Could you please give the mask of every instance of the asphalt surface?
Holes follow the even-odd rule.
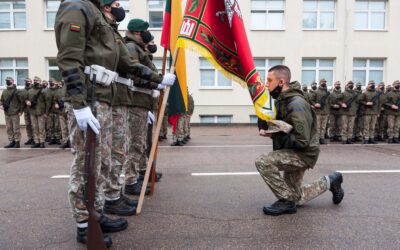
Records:
[[[297,214],[272,217],[263,214],[262,208],[265,204],[274,202],[275,198],[259,175],[218,176],[192,176],[193,173],[238,172],[256,172],[254,161],[258,155],[272,151],[271,140],[258,136],[256,127],[237,126],[233,127],[192,127],[192,140],[186,147],[172,147],[162,142],[159,152],[158,169],[164,174],[157,186],[155,196],[146,199],[141,215],[128,218],[129,226],[126,231],[111,235],[114,243],[112,249],[400,249],[400,191],[399,173],[344,174],[345,199],[340,205],[332,205],[330,191],[298,209]],[[68,150],[48,149],[0,149],[0,249],[85,249],[84,245],[75,242],[76,226],[71,216],[67,198],[67,179],[50,179],[56,175],[68,175],[72,157]],[[306,172],[305,183],[337,170],[400,170],[400,145],[351,145],[331,144],[323,147],[316,168]],[[5,129],[0,129],[0,146],[7,143]]]

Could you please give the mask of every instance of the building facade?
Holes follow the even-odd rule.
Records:
[[[292,69],[292,79],[307,84],[325,78],[330,86],[336,81],[341,81],[343,86],[348,80],[365,84],[370,80],[390,84],[395,80],[400,79],[400,51],[398,47],[400,39],[400,1],[390,0],[238,0],[243,16],[256,67],[264,78],[271,66],[283,63]],[[24,77],[38,76],[45,80],[51,77],[60,78],[55,60],[57,53],[53,25],[60,0],[0,0],[0,89],[5,89],[5,78],[12,75],[22,87]],[[207,61],[188,51],[187,56],[187,71],[189,92],[193,95],[196,105],[192,123],[254,123],[256,119],[248,92],[238,84],[227,79],[213,68]],[[160,41],[165,0],[120,0],[127,13],[127,18],[120,25],[122,34],[130,18],[141,18],[150,21],[150,29],[155,37],[155,41]],[[161,68],[162,48],[158,49],[155,62]],[[4,114],[0,111],[0,124],[4,124]]]

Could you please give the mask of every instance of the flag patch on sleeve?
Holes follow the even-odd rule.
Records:
[[[81,26],[76,24],[70,24],[70,31],[76,32],[80,32],[81,30]]]

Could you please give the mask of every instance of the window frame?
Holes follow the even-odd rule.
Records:
[[[17,70],[27,70],[29,77],[29,63],[28,58],[15,58],[3,57],[5,58],[0,58],[0,60],[12,60],[13,66],[12,64],[12,68],[6,67],[1,67],[0,65],[0,71],[3,70],[12,70],[13,72],[13,76],[12,76],[17,87],[23,88],[24,84],[25,83],[20,83],[22,84],[18,85]],[[27,66],[25,67],[17,67],[17,60],[26,60]],[[4,82],[1,82],[0,83],[0,89],[6,89],[6,86]],[[1,81],[1,77],[0,76],[0,81]]]
[[[360,70],[365,70],[366,73],[365,78],[365,82],[363,83],[363,87],[366,87],[368,82],[370,81],[370,71],[377,70],[375,71],[381,70],[382,72],[382,81],[385,82],[385,74],[386,58],[356,58],[356,57],[352,59],[354,60],[353,61],[352,78],[354,79],[354,72],[355,70],[362,71]],[[381,67],[372,67],[370,66],[371,60],[380,60],[383,62],[383,66]],[[366,66],[364,67],[355,67],[354,65],[354,61],[357,60],[366,60]]]
[[[368,1],[368,9],[360,10],[356,10],[358,9],[354,8],[354,22],[353,27],[354,31],[387,31],[387,23],[388,15],[387,17],[388,7],[388,1],[386,0],[382,0],[383,3],[384,1],[385,6],[384,10],[372,10],[371,7],[371,0],[362,0],[364,1]],[[372,20],[371,15],[372,17],[372,13],[384,13],[384,19],[385,17],[384,24],[384,28],[382,29],[373,29],[371,28]],[[356,17],[356,13],[367,13],[368,23],[367,28],[365,29],[357,29],[355,26],[356,22],[355,21]],[[355,6],[357,1],[358,2],[360,1],[356,0],[355,0]]]
[[[56,58],[46,58],[46,71],[47,79],[50,79],[51,75],[50,77],[50,71],[52,70],[56,70],[60,72],[60,70],[58,66],[50,66],[50,60],[56,60]],[[61,72],[60,75],[61,77]],[[60,80],[62,80],[61,78]]]
[[[302,30],[305,31],[333,31],[337,30],[337,0],[332,0],[334,3],[334,10],[321,10],[320,7],[320,0],[314,0],[312,1],[317,1],[317,9],[313,10],[305,10],[304,7],[304,2],[307,0],[303,0],[302,21]],[[321,13],[333,13],[334,15],[334,24],[333,28],[321,28]],[[304,14],[307,13],[315,13],[317,14],[317,18],[316,23],[317,24],[316,28],[305,28],[303,23],[304,21]]]
[[[52,30],[54,30],[54,26],[53,28],[49,27],[48,26],[48,20],[47,15],[49,12],[56,13],[57,13],[58,9],[49,9],[47,8],[47,4],[48,0],[44,0],[44,26],[45,24],[44,30],[54,31]],[[61,0],[58,1],[61,3]]]
[[[271,31],[282,31],[286,30],[286,0],[282,0],[283,2],[283,7],[282,9],[278,8],[268,8],[266,3],[266,6],[264,10],[253,10],[251,6],[253,0],[251,0],[250,3],[250,29],[254,31],[262,31],[266,30]],[[271,13],[282,13],[282,27],[280,28],[275,29],[275,28],[268,27],[268,22],[266,22],[263,28],[256,28],[252,27],[252,23],[253,13],[265,13],[266,17],[266,21],[268,19],[268,15]],[[266,2],[270,1],[272,0],[263,0]]]
[[[328,84],[328,89],[331,89],[333,86],[335,81],[335,74],[336,62],[336,58],[316,58],[304,57],[302,58],[301,75],[301,84],[306,84],[308,85],[312,83],[304,83],[303,80],[303,71],[306,70],[314,70],[315,72],[315,81],[318,82],[321,80],[320,73],[320,71],[324,71],[332,70],[332,81],[329,86]],[[303,60],[316,60],[316,66],[314,67],[304,67],[303,64]],[[320,61],[322,60],[332,60],[333,64],[332,63],[332,67],[321,67],[320,65]]]
[[[268,58],[262,57],[257,57],[253,58],[254,62],[256,60],[264,60],[264,66],[257,66],[255,65],[257,72],[260,72],[262,69],[265,73],[265,78],[266,78],[268,74],[268,70],[273,67],[270,63],[271,60],[281,60],[283,65],[284,63],[284,58],[276,58],[266,57]],[[265,82],[266,82],[266,79],[261,79]]]
[[[232,124],[233,116],[234,115],[228,114],[220,114],[216,115],[203,114],[199,115],[199,123],[202,124]],[[218,122],[218,118],[220,118],[221,117],[229,117],[231,122],[227,123]],[[205,117],[212,117],[214,121],[210,123],[211,122],[202,122],[202,118]]]
[[[163,7],[159,9],[151,9],[149,4],[150,3],[148,2],[152,0],[147,0],[147,19],[149,23],[149,28],[147,28],[151,31],[152,30],[162,30],[162,28],[164,21],[164,16],[166,1],[164,0],[160,0],[158,1],[163,1]],[[162,15],[162,23],[161,27],[151,27],[150,16],[150,12],[160,12]]]
[[[122,0],[122,1],[126,1],[127,3],[128,9],[124,8],[125,12],[125,16],[126,16],[124,20],[123,19],[123,23],[125,21],[129,21],[125,24],[127,24],[126,27],[122,27],[120,24],[122,23],[119,23],[118,28],[119,31],[126,31],[128,30],[127,26],[129,22],[131,14],[130,1],[131,0]],[[120,0],[120,4],[121,3],[121,0]]]
[[[9,13],[10,19],[10,28],[0,28],[0,31],[23,31],[27,30],[27,24],[26,0],[21,0],[15,1],[9,0],[11,1],[5,1],[1,3],[8,3],[10,7],[10,8],[6,10],[0,9],[0,13]],[[25,13],[25,28],[15,28],[14,17],[14,13]],[[25,9],[14,9],[13,4],[19,2],[17,1],[24,2],[25,6]]]
[[[233,90],[233,80],[229,79],[216,69],[213,66],[206,58],[200,57],[199,58],[199,70],[200,74],[199,83],[199,89],[202,90]],[[202,82],[201,81],[202,77],[201,76],[202,70],[214,70],[214,85],[212,86],[202,86]],[[218,83],[218,74],[221,74],[230,81],[231,85],[229,86],[219,86]],[[211,65],[207,66],[202,66],[201,64],[201,60],[204,60]]]

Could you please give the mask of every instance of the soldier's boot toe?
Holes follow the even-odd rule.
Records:
[[[326,144],[325,139],[322,139],[322,137],[319,141],[320,144],[322,145]]]
[[[377,141],[384,141],[383,138],[383,136],[379,135],[377,137]]]
[[[16,143],[15,141],[11,141],[8,145],[4,146],[4,148],[14,148]]]
[[[40,143],[33,143],[31,146],[31,148],[40,148]]]
[[[20,148],[20,143],[21,142],[17,141],[16,140],[14,148]]]
[[[293,214],[297,212],[297,208],[295,202],[281,199],[272,204],[264,206],[263,211],[266,215],[279,216],[277,215],[288,214]]]
[[[122,194],[121,195],[121,199],[123,199],[123,200],[127,205],[137,207],[138,203],[138,200],[129,199],[128,197]]]
[[[156,172],[156,180],[154,181],[159,182],[162,177],[163,176],[161,172]]]
[[[84,244],[88,243],[87,242],[87,231],[88,231],[87,227],[83,228],[79,228],[78,226],[77,231],[77,242]],[[103,240],[107,248],[110,248],[112,245],[112,240],[110,236],[106,235],[104,235],[103,238]]]
[[[368,141],[368,144],[379,144],[372,138],[371,137]]]
[[[182,141],[175,141],[175,142],[170,145],[173,146],[182,146],[184,145],[180,142]]]
[[[394,143],[393,138],[389,138],[388,140],[388,144],[393,144]]]
[[[51,139],[48,144],[51,145],[56,145],[57,143],[56,139]]]
[[[189,135],[185,137],[189,140],[191,139],[191,136]]]
[[[393,143],[400,143],[399,138],[393,138]]]
[[[364,144],[368,144],[369,141],[368,140],[364,140],[363,143]]]
[[[187,144],[187,141],[184,139],[179,142],[184,145],[185,144]]]
[[[50,142],[51,140],[51,138],[50,137],[46,137],[45,140],[45,142]]]
[[[99,221],[101,228],[103,233],[110,233],[117,232],[125,230],[128,226],[128,222],[126,219],[122,218],[115,219],[111,219],[102,214]]]
[[[344,191],[341,185],[343,181],[343,177],[341,173],[339,172],[334,172],[333,174],[329,175],[330,187],[330,189],[329,189],[332,193],[332,200],[334,204],[339,204],[343,199],[344,195]]]
[[[35,142],[33,140],[31,137],[29,140],[24,143],[24,145],[30,145]]]
[[[354,144],[352,140],[348,139],[346,140],[346,144]]]
[[[140,194],[142,187],[142,182],[140,182],[138,181],[137,183],[129,185],[127,183],[125,186],[125,194],[130,195],[140,195]],[[150,187],[146,187],[145,195],[149,195],[151,191],[151,189]]]
[[[45,143],[43,142],[44,143],[40,143],[40,148],[45,148]]]
[[[106,200],[105,203],[103,210],[104,213],[109,214],[115,214],[121,216],[131,216],[136,214],[136,204],[135,206],[131,206],[126,203],[124,199],[120,197],[118,200],[112,201]]]
[[[347,142],[348,141],[344,140],[343,139],[342,144],[347,144]]]

